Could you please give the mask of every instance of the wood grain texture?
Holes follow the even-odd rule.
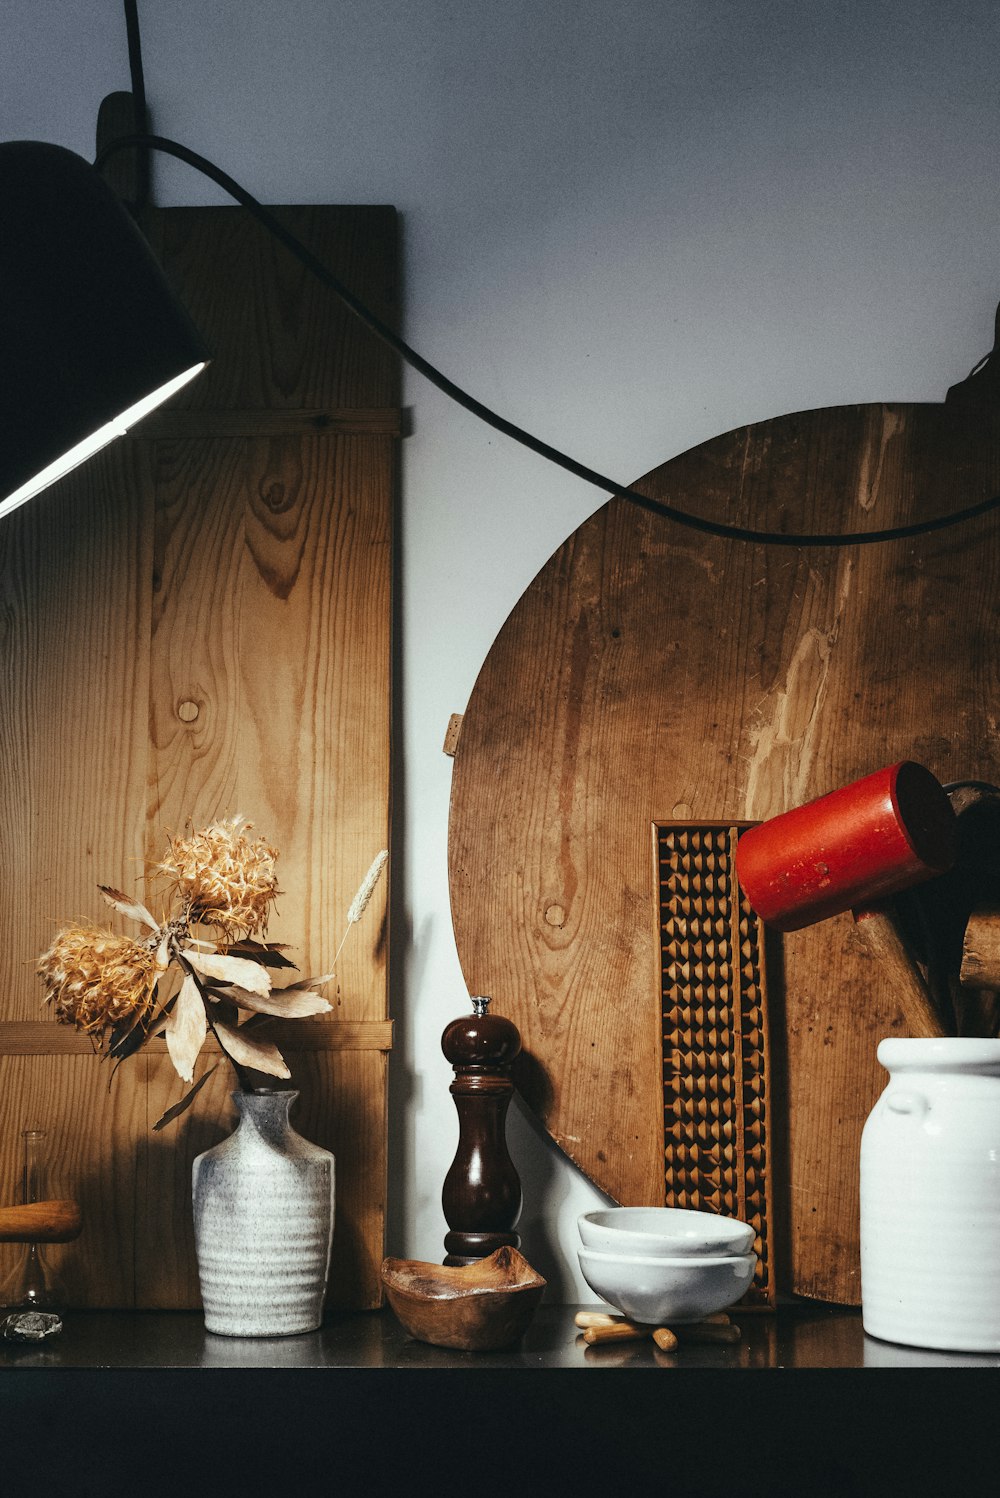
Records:
[[[172,209],[152,214],[148,230],[172,280],[215,352],[211,369],[186,392],[176,415],[116,446],[10,517],[0,526],[0,591],[5,669],[0,687],[0,850],[6,871],[0,913],[0,1068],[8,1127],[0,1133],[0,1200],[15,1201],[21,1126],[43,1127],[63,1184],[52,1194],[80,1199],[86,1226],[78,1244],[55,1248],[74,1305],[173,1307],[198,1305],[190,1216],[190,1160],[232,1128],[231,1070],[220,1065],[187,1114],[159,1134],[151,1125],[184,1091],[160,1045],[127,1061],[108,1088],[110,1068],[87,1053],[87,1039],[55,1025],[46,1045],[34,962],[61,923],[79,918],[127,928],[101,901],[98,881],[144,893],[144,867],[161,856],[167,834],[240,811],[278,848],[282,893],[268,936],[288,944],[305,974],[329,972],[353,895],[377,850],[388,845],[391,559],[398,421],[398,361],[237,209]],[[337,1305],[376,1305],[384,1207],[387,1019],[386,880],[338,961],[331,1020],[279,1027],[300,1099],[300,1131],[338,1153]],[[342,278],[393,322],[396,247],[392,209],[281,209],[282,214]],[[206,1048],[201,1070],[221,1059]]]
[[[178,410],[161,408],[144,421],[142,433],[144,440],[204,437],[235,437],[285,436],[305,431],[330,434],[392,436],[401,436],[401,413],[397,410],[363,410],[359,409],[319,410],[304,409],[269,411],[259,408],[245,411],[233,410]]]
[[[155,214],[147,230],[163,266],[214,356],[212,366],[176,401],[176,409],[267,410],[394,408],[399,404],[399,359],[381,343],[279,243],[239,207],[219,208],[177,208]],[[283,206],[272,210],[286,228],[303,240],[317,257],[381,319],[394,327],[398,318],[396,215],[392,207],[321,207]]]
[[[33,972],[34,958],[49,945],[60,922],[71,918],[102,921],[110,913],[95,887],[106,869],[119,869],[124,879],[142,871],[149,656],[141,644],[149,637],[153,499],[148,466],[140,452],[123,444],[102,454],[65,484],[44,493],[0,527],[0,580],[4,669],[0,683],[0,858],[5,875],[0,911],[0,1002],[4,1019],[35,1019],[42,996]]]
[[[5,1101],[5,1127],[0,1135],[0,1201],[18,1201],[21,1182],[21,1128],[36,1128],[45,1130],[45,1194],[79,1201],[85,1227],[76,1243],[47,1246],[44,1257],[63,1281],[71,1304],[108,1309],[135,1304],[134,1218],[140,1206],[136,1167],[141,1127],[144,1123],[144,1061],[124,1086],[108,1087],[108,1070],[97,1065],[94,1056],[0,1056],[0,1093]],[[6,1246],[0,1253],[0,1274],[6,1275],[14,1265],[16,1252]]]
[[[392,1049],[393,1022],[389,1020],[345,1020],[309,1019],[282,1021],[277,1019],[267,1025],[266,1037],[281,1050],[288,1048],[313,1051],[358,1050],[388,1051]],[[47,1021],[0,1021],[0,1055],[94,1055],[94,1043],[86,1033]],[[144,1048],[147,1054],[165,1054],[167,1044],[161,1036],[148,1040]],[[203,1047],[205,1054],[221,1054],[221,1048],[210,1034]]]
[[[246,815],[281,851],[281,895],[270,935],[307,955],[312,972],[330,971],[349,903],[378,848],[385,845],[389,773],[387,719],[373,721],[372,696],[383,691],[389,650],[391,461],[388,439],[310,437],[159,444],[156,583],[152,625],[148,858],[157,857],[167,833],[222,813]],[[340,990],[354,993],[352,1018],[381,1018],[385,1012],[383,883],[340,961]],[[340,1013],[343,992],[329,995]]]
[[[595,1182],[624,1204],[662,1202],[661,1044],[658,1036],[655,903],[647,846],[653,820],[761,820],[903,757],[920,760],[942,779],[997,779],[997,525],[990,515],[951,531],[883,546],[839,549],[764,548],[698,535],[614,500],[581,526],[552,557],[515,607],[485,662],[465,713],[454,769],[449,845],[453,916],[465,980],[519,1025],[527,1054],[521,1086],[557,1142]],[[927,517],[989,497],[1000,489],[1000,429],[994,409],[875,404],[793,414],[726,434],[663,465],[639,483],[647,494],[711,518],[784,531],[866,530]],[[883,1083],[874,1055],[879,1038],[905,1031],[895,994],[863,950],[849,915],[784,938],[784,1000],[772,1003],[772,1067],[780,1095],[774,1208],[785,1289],[845,1303],[859,1300],[857,1170],[860,1129]]]

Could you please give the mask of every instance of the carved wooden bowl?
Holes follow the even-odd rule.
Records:
[[[407,1331],[416,1339],[440,1346],[469,1351],[500,1350],[514,1345],[526,1331],[547,1283],[514,1248],[504,1246],[485,1259],[466,1266],[445,1266],[429,1262],[386,1258],[381,1267],[381,1277],[391,1308]]]

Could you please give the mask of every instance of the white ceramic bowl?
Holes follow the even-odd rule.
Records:
[[[601,1297],[631,1320],[656,1325],[697,1321],[738,1301],[752,1282],[756,1266],[756,1255],[658,1257],[605,1253],[581,1247],[578,1253],[581,1270],[588,1285]]]
[[[619,1207],[593,1211],[580,1216],[578,1223],[583,1247],[596,1251],[658,1257],[699,1255],[710,1256],[742,1255],[751,1252],[755,1238],[754,1230],[750,1225],[735,1219],[695,1210],[661,1207]]]

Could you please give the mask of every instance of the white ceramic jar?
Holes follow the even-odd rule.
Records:
[[[874,1337],[914,1346],[959,1351],[1000,1351],[1000,1039],[884,1039],[876,1053],[891,1079],[866,1122],[861,1141],[861,1275],[864,1329]]]

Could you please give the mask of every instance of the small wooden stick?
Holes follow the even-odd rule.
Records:
[[[640,1340],[650,1335],[650,1328],[646,1326],[639,1326],[624,1320],[608,1325],[590,1326],[583,1333],[583,1340],[589,1345],[598,1345],[612,1342]]]
[[[668,1328],[662,1327],[655,1329],[652,1333],[652,1338],[657,1347],[664,1352],[674,1352],[678,1345],[678,1336]]]
[[[728,1325],[703,1322],[676,1326],[676,1334],[679,1341],[685,1343],[737,1343],[742,1339],[739,1327],[732,1324]]]
[[[596,1311],[579,1311],[575,1314],[574,1323],[578,1328],[583,1329],[594,1327],[613,1325],[617,1324],[621,1319],[608,1313]]]

